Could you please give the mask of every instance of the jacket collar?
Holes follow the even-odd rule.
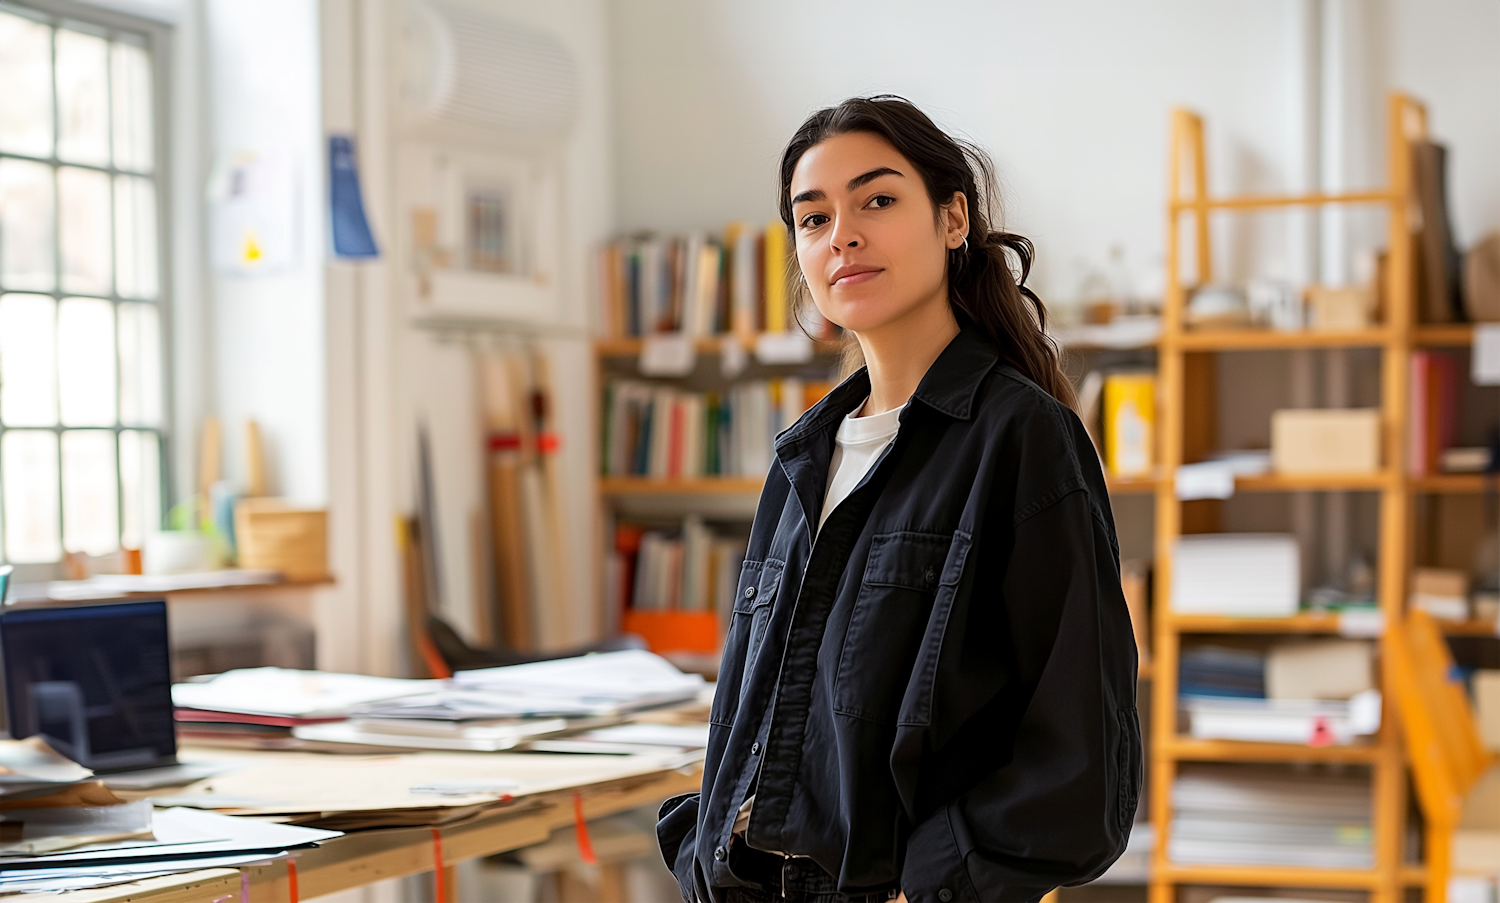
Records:
[[[912,397],[932,408],[955,419],[966,420],[971,419],[974,398],[982,381],[998,360],[998,353],[970,328],[965,327],[946,346],[921,380]],[[795,424],[779,436],[774,444],[778,452],[810,435],[834,426],[869,396],[870,384],[867,368],[861,368],[841,383]]]

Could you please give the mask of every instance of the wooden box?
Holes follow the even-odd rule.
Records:
[[[1361,473],[1378,471],[1380,464],[1380,412],[1376,409],[1308,409],[1275,411],[1272,416],[1272,458],[1274,471],[1284,474],[1340,473]]]
[[[239,568],[278,571],[291,581],[311,581],[327,579],[327,511],[297,508],[277,499],[253,498],[239,501],[235,509],[235,533]]]

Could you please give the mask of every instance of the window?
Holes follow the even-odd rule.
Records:
[[[153,49],[149,33],[86,23],[8,4],[0,8],[0,380],[0,559],[19,564],[57,562],[66,551],[103,555],[122,547],[139,548],[146,532],[161,525],[165,407],[162,284],[165,246],[159,212],[161,192]]]

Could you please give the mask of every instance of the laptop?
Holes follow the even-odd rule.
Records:
[[[93,771],[116,789],[145,789],[189,782],[224,771],[223,766],[188,764],[178,762],[172,698],[167,612],[165,599],[98,604],[7,608],[0,612],[0,644],[10,736],[19,740],[37,734],[59,752]]]

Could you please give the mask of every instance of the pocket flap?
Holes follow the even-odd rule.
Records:
[[[950,535],[908,532],[896,532],[874,536],[866,566],[864,582],[869,585],[886,585],[921,590],[934,590],[949,577],[944,571],[944,564],[953,539]]]
[[[784,568],[784,563],[773,559],[769,559],[763,562],[745,561],[743,566],[734,601],[733,611],[739,613],[748,613],[762,604],[769,604],[775,597]]]

